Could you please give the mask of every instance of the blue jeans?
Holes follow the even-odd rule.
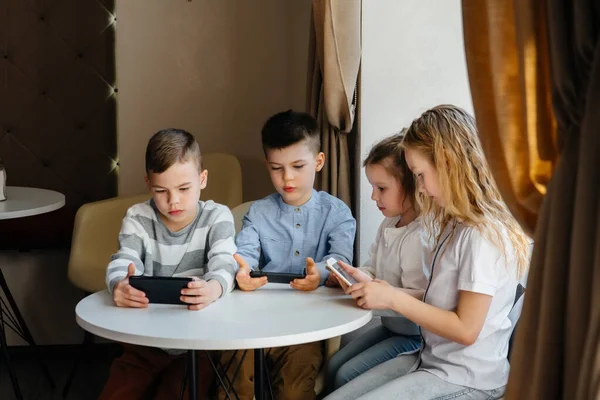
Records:
[[[449,383],[426,371],[416,370],[418,358],[417,354],[397,357],[373,368],[328,396],[323,400],[403,400],[407,399],[414,400],[491,400],[501,398],[504,394],[505,386],[490,390],[481,390]]]
[[[327,365],[327,370],[326,393],[332,392],[363,373],[378,365],[403,354],[413,353],[419,350],[421,345],[421,339],[419,335],[411,336],[405,336],[393,333],[382,324],[368,331],[345,346],[332,356]]]

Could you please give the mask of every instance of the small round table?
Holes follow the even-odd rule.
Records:
[[[188,350],[188,358],[193,365],[196,350],[220,350],[255,349],[255,400],[262,400],[265,392],[264,359],[264,348],[293,345],[318,341],[342,335],[361,327],[370,321],[372,313],[356,306],[355,302],[338,288],[321,287],[312,292],[301,292],[282,284],[268,284],[262,288],[253,292],[234,291],[220,299],[205,309],[198,311],[190,311],[184,306],[152,304],[146,309],[117,308],[114,304],[111,295],[106,291],[95,293],[80,301],[76,308],[76,320],[82,328],[96,335],[113,340],[137,345]],[[190,399],[196,399],[195,388],[196,374],[191,372],[188,376],[190,387]]]
[[[15,187],[7,186],[7,199],[0,202],[0,220],[7,219],[19,218],[47,213],[59,209],[65,205],[65,197],[63,194],[50,190],[26,187]]]
[[[65,205],[65,196],[60,193],[50,190],[26,187],[16,187],[6,186],[7,199],[0,202],[0,220],[27,217],[50,212],[59,209]],[[22,338],[35,348],[36,344],[25,322],[9,289],[1,268],[0,271],[0,287],[9,304],[0,303],[0,347],[7,366],[15,395],[18,400],[23,399],[16,376],[8,357],[5,327],[9,327]],[[54,387],[54,383],[45,365],[41,364],[44,372],[51,386]]]

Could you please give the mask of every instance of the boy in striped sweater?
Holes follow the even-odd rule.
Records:
[[[208,170],[203,170],[199,145],[191,134],[182,130],[168,129],[159,131],[149,141],[146,152],[146,182],[152,195],[150,200],[131,207],[123,220],[119,238],[120,249],[112,258],[107,270],[106,282],[116,305],[122,307],[144,308],[148,306],[148,300],[144,293],[129,285],[129,277],[134,275],[157,276],[191,276],[195,278],[181,293],[181,300],[188,304],[189,310],[200,310],[232,290],[238,265],[232,255],[237,251],[234,240],[235,230],[232,214],[227,207],[210,201],[200,201],[200,192],[207,186]],[[124,345],[124,354],[112,364],[108,381],[99,399],[135,399],[145,397],[150,390],[154,399],[178,398],[185,365],[185,358],[181,351],[129,345]],[[199,393],[206,396],[213,377],[208,359],[201,358],[199,367]]]

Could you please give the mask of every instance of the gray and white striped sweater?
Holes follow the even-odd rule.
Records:
[[[197,214],[193,222],[178,232],[171,232],[164,224],[152,199],[145,202],[137,204],[129,208],[123,220],[118,239],[120,247],[119,251],[113,255],[107,269],[106,278],[108,289],[112,293],[115,284],[126,277],[129,263],[135,263],[136,275],[153,276],[196,276],[206,280],[215,280],[221,284],[223,295],[230,292],[234,286],[237,264],[232,255],[237,251],[234,240],[235,230],[232,214],[226,206],[209,201],[199,201]]]

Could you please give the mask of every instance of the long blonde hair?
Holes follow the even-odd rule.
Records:
[[[529,262],[529,247],[530,241],[508,209],[492,176],[480,143],[474,118],[461,108],[450,105],[440,105],[425,112],[411,124],[406,133],[402,146],[417,151],[431,162],[437,172],[444,208],[438,205],[427,196],[421,194],[416,197],[425,218],[425,224],[431,236],[435,236],[435,244],[439,244],[442,233],[449,224],[457,220],[476,228],[490,241],[503,250],[508,262],[507,245],[503,239],[505,232],[517,258],[517,273],[519,277],[527,270]]]

